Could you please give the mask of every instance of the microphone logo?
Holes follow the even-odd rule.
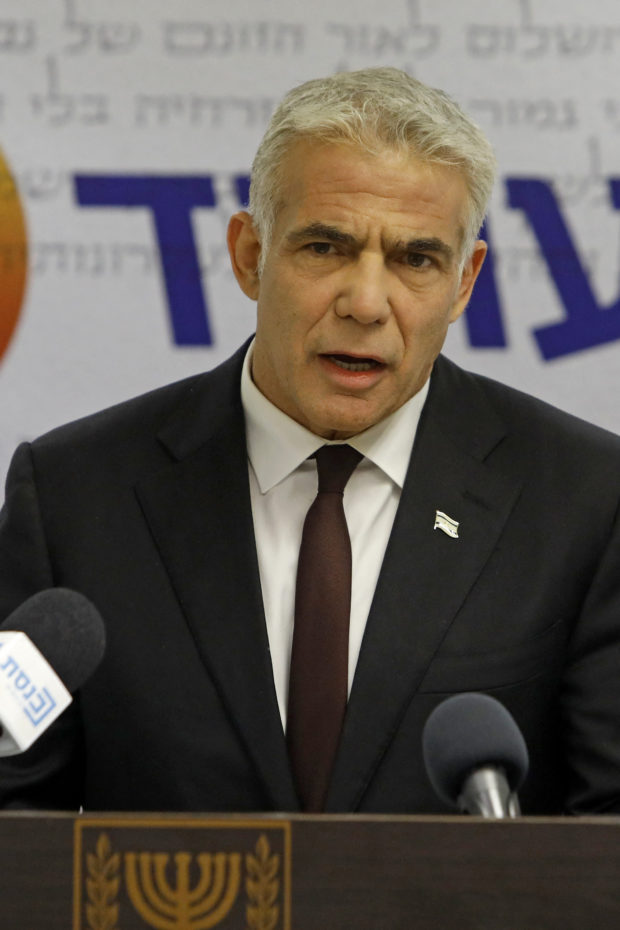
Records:
[[[6,642],[0,638],[0,673],[5,687],[9,687],[14,695],[23,702],[22,710],[34,727],[39,726],[56,707],[57,703],[45,686],[39,688],[32,682],[31,678],[21,667],[12,655],[6,655]]]
[[[26,750],[71,702],[71,696],[61,680],[29,639],[22,631],[0,631],[0,756],[15,754]]]

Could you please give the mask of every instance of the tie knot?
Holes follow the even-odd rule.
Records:
[[[343,493],[346,485],[353,471],[363,456],[356,450],[348,445],[325,445],[315,452],[318,475],[318,493]]]

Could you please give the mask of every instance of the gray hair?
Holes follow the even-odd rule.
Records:
[[[467,186],[469,203],[461,239],[461,264],[470,256],[483,221],[496,173],[496,162],[492,147],[480,129],[446,93],[426,85],[396,68],[382,67],[342,73],[306,82],[290,91],[276,109],[257,151],[252,167],[249,209],[262,244],[260,270],[270,243],[276,216],[281,203],[280,194],[282,167],[285,157],[295,142],[304,138],[327,142],[350,142],[375,155],[388,148],[407,151],[431,163],[454,167],[462,172]]]

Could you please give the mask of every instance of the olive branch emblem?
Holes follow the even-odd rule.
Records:
[[[97,841],[95,854],[89,853],[87,859],[88,877],[86,881],[87,894],[89,902],[86,906],[86,916],[90,930],[117,930],[119,908],[116,899],[119,891],[120,883],[119,873],[120,869],[120,855],[112,853],[108,834],[102,833]]]
[[[248,930],[274,930],[277,924],[279,915],[279,908],[276,903],[279,891],[280,883],[277,877],[280,864],[280,856],[276,854],[270,856],[270,846],[266,836],[262,833],[255,847],[255,854],[246,854],[246,861],[247,878],[245,883],[247,896],[250,902],[246,908],[246,915]]]

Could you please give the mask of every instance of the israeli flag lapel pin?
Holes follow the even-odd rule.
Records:
[[[435,516],[434,530],[439,529],[451,538],[458,539],[459,535],[458,530],[459,526],[459,522],[453,519],[443,512],[438,510],[437,509]]]

